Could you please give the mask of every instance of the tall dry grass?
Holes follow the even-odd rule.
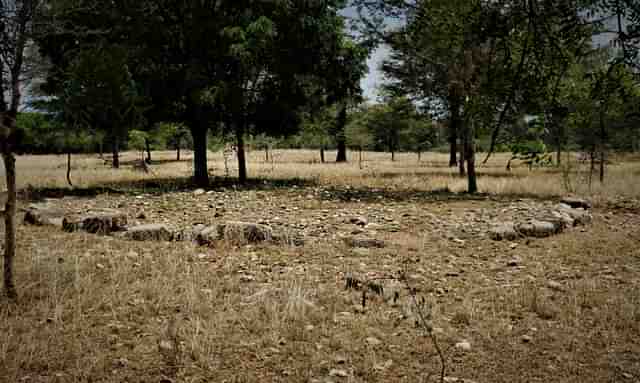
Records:
[[[412,153],[397,153],[393,162],[389,153],[363,152],[364,161],[360,165],[357,153],[350,152],[350,162],[343,164],[334,164],[335,152],[326,152],[327,163],[320,163],[319,152],[308,150],[272,150],[268,162],[263,151],[251,151],[248,155],[248,171],[250,177],[265,179],[303,179],[326,185],[375,188],[410,189],[423,191],[446,190],[461,192],[466,189],[466,178],[459,176],[457,169],[448,167],[448,154],[424,153],[419,162],[417,155]],[[619,157],[607,166],[605,183],[601,184],[598,180],[597,170],[589,183],[589,164],[578,162],[576,155],[566,155],[562,167],[548,167],[529,170],[527,166],[516,163],[509,172],[505,167],[509,158],[508,154],[500,153],[491,157],[487,164],[482,164],[483,154],[478,154],[478,182],[480,192],[498,195],[527,195],[545,197],[559,196],[570,193],[601,200],[619,196],[636,198],[640,196],[640,162],[631,157]],[[77,155],[73,156],[71,177],[75,187],[87,187],[125,183],[142,180],[167,179],[187,179],[192,173],[192,153],[184,153],[180,162],[172,161],[175,156],[173,152],[154,152],[153,157],[156,164],[152,166],[152,172],[146,174],[135,170],[131,165],[132,161],[139,159],[139,153],[123,153],[124,166],[118,170],[112,169],[95,155]],[[66,187],[66,157],[53,155],[35,156],[19,156],[17,162],[19,188],[30,186],[62,188]],[[232,178],[237,172],[237,164],[233,158],[226,169],[223,152],[210,152],[208,167],[212,176],[225,177],[228,173]]]

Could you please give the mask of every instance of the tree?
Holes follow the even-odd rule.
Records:
[[[24,84],[21,77],[26,65],[25,51],[33,36],[35,29],[35,23],[41,2],[37,0],[7,1],[1,0],[0,5],[0,67],[1,71],[0,80],[0,151],[4,162],[7,191],[8,195],[3,214],[5,222],[4,267],[4,292],[11,300],[17,300],[17,294],[13,273],[13,264],[16,252],[16,174],[14,150],[16,146],[16,121],[22,98],[22,91]]]

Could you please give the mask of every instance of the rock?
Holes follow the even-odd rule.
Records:
[[[464,341],[456,343],[455,346],[456,349],[461,350],[466,352],[471,351],[471,343],[465,340]]]
[[[348,373],[346,370],[340,369],[331,369],[329,373],[330,376],[335,377],[342,377],[340,378],[348,377]]]
[[[516,258],[513,258],[507,262],[507,266],[512,267],[516,267],[521,263],[520,259]]]
[[[351,247],[358,248],[383,248],[387,245],[383,240],[373,239],[374,238],[356,237],[347,237],[343,239],[346,244]]]
[[[523,335],[521,338],[522,342],[525,343],[529,343],[534,339],[529,335]]]
[[[273,241],[273,231],[270,226],[254,223],[240,222],[234,221],[230,221],[225,223],[212,226],[205,229],[199,234],[197,239],[199,243],[210,243],[219,240],[225,240],[235,245],[241,245],[254,244]]]
[[[557,226],[550,222],[544,221],[535,220],[531,220],[531,221],[517,225],[517,231],[523,235],[529,237],[543,238],[551,236],[559,232]]]
[[[207,192],[204,189],[200,188],[198,189],[197,189],[193,192],[194,196],[199,196],[204,194]]]
[[[585,225],[592,221],[592,216],[589,212],[582,208],[571,208],[567,209],[566,207],[562,207],[562,203],[556,206],[559,214],[564,214],[571,218],[574,221],[572,226]]]
[[[366,217],[365,217],[360,216],[350,217],[349,222],[352,224],[354,224],[361,227],[365,227],[368,223],[368,221]]]
[[[489,232],[490,238],[498,241],[503,240],[507,240],[511,241],[516,239],[520,236],[517,230],[514,223],[510,222],[503,222],[505,223],[498,224],[491,228]]]
[[[587,210],[592,208],[592,204],[587,200],[579,198],[573,197],[566,197],[561,200],[561,203],[565,204],[575,209],[576,208],[581,208]]]
[[[133,227],[128,230],[124,235],[127,239],[138,241],[172,241],[174,238],[174,232],[170,228],[165,225],[161,224],[148,224]]]
[[[127,221],[127,216],[123,213],[119,211],[110,209],[101,210],[92,212],[82,215],[73,215],[64,217],[62,223],[63,230],[68,232],[85,231],[89,233],[107,235],[114,232],[123,231],[126,229]]]
[[[52,226],[63,227],[63,218],[65,214],[64,210],[55,208],[47,205],[33,204],[26,209],[24,219],[24,223],[39,226]]]
[[[194,234],[195,232],[194,240],[200,245],[208,245],[212,244],[217,241],[222,240],[224,236],[224,225],[214,225],[203,228],[194,228]]]
[[[374,337],[369,337],[364,341],[370,346],[374,346],[372,347],[378,346],[382,344],[382,341]]]
[[[561,283],[554,281],[549,281],[546,286],[552,290],[559,291],[559,292],[564,291],[564,289]]]

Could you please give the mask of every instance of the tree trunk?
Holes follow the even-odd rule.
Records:
[[[100,140],[98,146],[99,144],[99,158],[102,159],[104,158],[103,151],[103,140]]]
[[[450,97],[449,101],[450,107],[449,135],[450,153],[449,167],[454,167],[458,164],[456,156],[458,151],[457,144],[460,121],[459,110],[459,106],[456,98]],[[463,159],[460,160],[462,163]]]
[[[362,169],[363,169],[363,159],[362,148],[360,145],[359,150],[359,168]]]
[[[269,161],[269,148],[267,145],[265,148],[265,162],[268,163]]]
[[[346,136],[345,131],[347,120],[347,107],[345,102],[341,107],[338,115],[336,125],[337,123],[336,143],[337,141],[337,153],[336,162],[340,163],[343,162],[347,162],[346,149]]]
[[[418,158],[418,163],[422,162],[421,161],[421,151],[419,151],[417,152]]]
[[[561,165],[562,159],[561,161],[562,147],[559,143],[557,147],[556,159],[556,163],[559,168]]]
[[[177,152],[177,157],[176,161],[180,161],[180,141],[179,141],[180,139],[178,138],[178,142],[176,150]]]
[[[5,235],[4,270],[4,286],[5,294],[12,300],[17,300],[17,293],[14,282],[13,269],[14,260],[16,251],[16,176],[15,157],[6,143],[2,153],[5,170],[7,189],[7,199],[4,212],[5,230]]]
[[[393,148],[391,148],[391,161],[394,162],[395,160],[395,152]]]
[[[325,149],[323,145],[320,149],[320,157],[321,163],[325,163]]]
[[[207,128],[203,126],[191,127],[191,132],[193,140],[194,150],[194,181],[197,186],[202,187],[207,187],[209,183],[207,155]]]
[[[473,123],[471,124],[465,135],[465,155],[467,163],[468,183],[468,193],[472,194],[478,191],[477,185],[477,181],[475,165],[475,135]]]
[[[467,139],[464,133],[463,133],[461,138],[460,149],[459,168],[459,172],[460,176],[465,176],[466,173],[465,168],[465,159],[466,161],[465,154],[466,141]]]
[[[244,140],[244,125],[239,123],[236,127],[237,152],[238,166],[238,179],[240,184],[244,185],[247,180],[247,172],[245,155]]]
[[[71,168],[71,154],[69,151],[67,154],[67,167],[66,178],[69,185],[69,186],[74,187],[70,178]]]
[[[112,166],[113,168],[118,169],[120,168],[119,153],[119,137],[115,134],[113,138],[112,149],[112,153],[113,157]]]
[[[150,143],[149,139],[145,138],[145,147],[147,156],[146,160],[145,160],[147,164],[151,164],[151,154]]]
[[[606,111],[605,107],[601,107],[600,114],[600,155],[600,159],[599,180],[601,184],[604,183],[605,165],[605,153],[606,133],[606,129],[605,125],[604,118]]]

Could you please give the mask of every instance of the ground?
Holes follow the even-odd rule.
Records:
[[[76,159],[77,190],[64,189],[63,157],[22,157],[17,163],[23,177],[22,208],[41,197],[71,213],[98,207],[120,208],[132,223],[165,223],[176,228],[234,220],[263,223],[306,240],[303,246],[269,244],[235,247],[225,243],[204,247],[188,242],[134,242],[110,236],[63,232],[53,227],[20,226],[16,276],[21,299],[16,305],[2,300],[0,316],[0,382],[405,382],[440,381],[441,365],[432,342],[435,337],[445,356],[446,382],[603,382],[636,382],[640,380],[640,220],[639,165],[629,158],[611,165],[609,183],[587,189],[583,168],[504,171],[500,156],[480,171],[481,194],[473,197],[459,192],[465,183],[446,167],[446,156],[425,155],[422,164],[409,154],[392,163],[380,154],[367,154],[365,166],[315,163],[315,152],[279,152],[279,162],[262,163],[256,151],[249,166],[260,179],[245,187],[234,187],[215,155],[209,167],[218,178],[202,195],[183,180],[190,164],[169,162],[170,153],[163,153],[151,174],[107,170],[92,156]],[[511,220],[554,204],[569,191],[594,200],[593,223],[548,238],[493,242],[486,233],[492,223]],[[352,248],[342,239],[357,235],[385,241],[385,248]],[[363,308],[363,291],[346,287],[349,277],[383,286],[382,296],[368,288]],[[365,218],[369,224],[363,228],[351,218]]]

